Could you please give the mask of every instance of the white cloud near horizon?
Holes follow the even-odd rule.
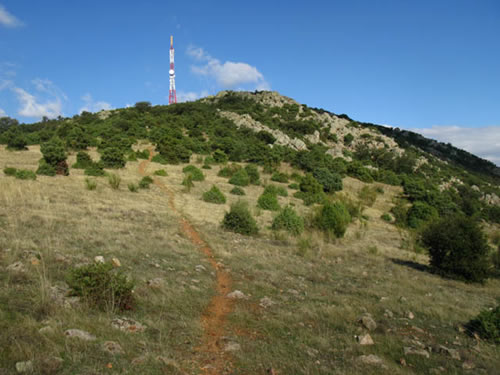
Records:
[[[209,95],[208,91],[205,90],[199,93],[195,92],[190,92],[178,91],[177,94],[177,101],[179,102],[183,102],[194,101],[207,96]]]
[[[13,15],[8,12],[5,8],[5,7],[0,4],[0,25],[11,28],[23,26],[23,23]]]
[[[19,116],[38,118],[46,117],[51,118],[55,118],[62,115],[62,103],[61,98],[57,97],[52,100],[48,100],[41,104],[36,97],[25,90],[21,88],[17,87],[13,87],[12,89],[16,95],[21,105],[21,107],[18,111]]]
[[[5,111],[1,108],[0,109],[0,118],[2,117],[6,117],[7,115]]]
[[[270,86],[260,71],[255,67],[243,62],[237,62],[227,61],[223,63],[219,60],[206,53],[201,47],[189,46],[186,53],[192,58],[197,61],[199,65],[191,65],[192,72],[198,75],[207,76],[213,78],[218,85],[225,89],[232,89],[241,85],[254,85],[255,89],[262,90],[269,90]]]
[[[500,167],[500,126],[490,126],[473,128],[454,126],[433,126],[429,128],[414,128],[409,130],[419,133],[429,138],[435,139],[442,142],[450,143],[454,146],[467,151],[482,158],[491,161]]]
[[[110,103],[103,101],[95,101],[90,93],[87,93],[81,97],[81,99],[85,102],[84,106],[80,108],[79,112],[80,114],[85,111],[94,113],[103,110],[108,110],[112,109],[112,107]]]

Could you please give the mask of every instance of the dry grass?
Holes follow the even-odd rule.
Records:
[[[126,168],[115,171],[122,179],[120,190],[112,190],[104,177],[98,179],[97,190],[90,191],[85,188],[83,171],[71,169],[69,177],[38,177],[37,181],[20,181],[0,175],[0,373],[14,374],[16,361],[33,360],[36,373],[85,374],[107,373],[126,374],[201,373],[193,351],[201,344],[201,316],[214,292],[214,275],[205,256],[180,233],[177,216],[169,210],[166,194],[156,186],[134,193],[128,191],[127,184],[139,182],[138,162],[128,162]],[[202,171],[206,176],[204,183],[197,182],[189,194],[182,191],[182,166],[161,166],[151,162],[147,170],[167,169],[168,177],[156,177],[175,193],[174,204],[199,230],[233,278],[233,288],[244,292],[249,299],[237,301],[226,339],[237,341],[242,349],[233,353],[235,373],[264,374],[271,367],[281,374],[429,373],[430,368],[444,367],[447,373],[463,373],[462,363],[467,359],[476,367],[471,373],[495,373],[500,366],[499,348],[473,339],[456,330],[485,307],[494,305],[500,289],[499,280],[490,280],[485,286],[471,285],[440,278],[425,271],[426,257],[400,248],[407,235],[379,218],[388,211],[399,188],[384,185],[374,204],[362,212],[368,219],[351,224],[344,239],[326,244],[318,233],[306,233],[299,240],[285,235],[272,236],[269,227],[274,213],[261,211],[257,219],[262,231],[261,236],[249,238],[222,231],[219,225],[230,204],[241,198],[247,200],[254,208],[263,186],[245,186],[246,196],[238,197],[228,193],[232,188],[225,178],[217,177],[218,167]],[[92,261],[96,255],[119,259],[125,272],[136,281],[136,308],[121,314],[91,310],[82,303],[68,308],[57,304],[51,297],[51,288],[61,284],[69,267]],[[31,147],[27,152],[10,152],[0,149],[0,170],[7,166],[34,170],[41,155],[38,147]],[[456,361],[443,353],[431,351],[429,359],[402,354],[404,346],[415,346],[415,340],[432,349],[442,345],[459,350],[462,360]],[[376,344],[368,347],[359,346],[353,336],[366,332],[356,320],[364,312],[371,312],[379,327],[371,334]],[[110,320],[123,315],[148,325],[144,333],[128,334],[112,329]],[[215,205],[201,201],[201,195],[215,183],[228,198],[226,205]],[[85,342],[65,338],[63,332],[70,328],[82,329],[96,335],[97,341]],[[360,355],[372,353],[382,357],[388,369],[364,366],[355,359]],[[111,340],[119,342],[125,353],[114,357],[101,351],[102,342]],[[354,199],[365,184],[347,177],[344,182],[345,192]],[[291,203],[304,215],[310,210],[290,195],[279,199],[281,206]],[[8,272],[5,267],[20,260],[27,270],[23,273]],[[160,277],[164,284],[158,289],[149,288],[146,281]],[[47,362],[54,356],[64,359],[60,368]],[[264,296],[276,303],[266,308],[259,305]],[[53,333],[41,334],[39,329],[48,326],[53,328]],[[144,357],[143,364],[132,365],[132,360]],[[383,316],[386,308],[393,312],[393,318]],[[416,316],[412,321],[406,317],[409,310]],[[207,270],[196,272],[196,265],[203,265]],[[400,365],[400,358],[405,358],[407,366]]]

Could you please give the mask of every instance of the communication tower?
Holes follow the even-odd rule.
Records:
[[[177,103],[176,94],[175,81],[174,60],[173,35],[172,37],[171,35],[170,42],[170,59],[169,80],[170,84],[169,91],[169,104]]]

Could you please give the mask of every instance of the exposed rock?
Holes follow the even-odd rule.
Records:
[[[205,267],[202,265],[197,265],[195,268],[196,272],[199,272],[206,271],[206,267]]]
[[[259,304],[261,307],[266,308],[270,307],[276,303],[273,301],[268,297],[265,297],[261,299]]]
[[[6,270],[11,272],[20,273],[24,273],[26,270],[22,262],[20,261],[18,261],[6,267]]]
[[[164,280],[161,278],[155,278],[147,281],[147,285],[151,288],[155,289],[159,289],[163,287],[164,285]]]
[[[133,333],[141,332],[145,330],[146,326],[132,319],[124,317],[120,318],[116,318],[112,320],[111,324],[113,328],[119,329],[126,332]]]
[[[405,356],[410,355],[414,355],[423,356],[427,358],[431,357],[430,356],[429,352],[427,350],[421,349],[417,349],[410,347],[404,347],[404,354]]]
[[[374,341],[373,340],[369,334],[364,334],[366,335],[358,336],[357,339],[359,344],[364,346],[369,345],[374,345]]]
[[[122,354],[123,354],[123,350],[119,343],[118,343],[114,341],[105,341],[102,345],[102,349],[107,352],[113,355]]]
[[[382,359],[375,355],[372,354],[368,355],[362,355],[357,358],[358,361],[364,364],[373,366],[377,366],[385,368],[387,368],[387,367]]]
[[[21,374],[33,373],[33,364],[31,360],[30,360],[28,361],[17,362],[15,366],[16,366],[16,371]]]
[[[475,364],[471,361],[468,360],[463,362],[462,367],[465,370],[471,370],[475,368]]]
[[[69,329],[64,332],[66,336],[72,338],[77,338],[86,341],[93,341],[97,338],[88,332],[78,329]]]
[[[94,262],[97,263],[101,263],[101,264],[105,263],[105,260],[103,256],[95,256],[94,258]]]
[[[370,331],[372,331],[376,329],[377,328],[377,324],[376,323],[372,317],[371,314],[365,313],[358,321],[363,324],[362,325]]]
[[[439,348],[439,352],[444,353],[448,355],[452,358],[456,360],[461,360],[460,354],[458,350],[448,348],[442,345],[440,345]]]
[[[39,333],[42,334],[46,335],[47,334],[53,334],[55,331],[53,327],[49,326],[46,326],[39,329]]]
[[[246,299],[247,297],[244,293],[238,290],[234,290],[236,291],[231,292],[226,295],[227,298],[232,299]]]
[[[121,263],[119,259],[114,257],[113,257],[111,261],[112,265],[115,267],[121,267]]]
[[[112,115],[110,114],[113,113],[109,110],[102,110],[98,112],[97,115],[100,120],[104,120],[108,118],[108,117]]]
[[[413,320],[415,316],[414,315],[411,311],[408,311],[406,315],[408,319]]]
[[[241,350],[241,347],[239,343],[233,341],[229,341],[224,347],[223,351],[228,352],[238,351]]]

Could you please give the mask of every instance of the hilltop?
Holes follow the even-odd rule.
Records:
[[[500,179],[497,166],[459,149],[404,131],[355,121],[348,116],[313,108],[273,92],[223,92],[197,101],[162,107],[142,101],[131,107],[25,124],[6,118],[0,119],[0,327],[0,373],[83,374],[236,374],[482,373],[494,374],[500,366],[498,345],[479,335],[469,323],[482,311],[493,308],[499,299]],[[438,275],[429,265],[429,252],[420,238],[426,227],[438,219],[466,215],[481,227],[489,243],[487,278],[483,283],[470,283]],[[96,296],[88,291],[109,277],[118,277]]]

